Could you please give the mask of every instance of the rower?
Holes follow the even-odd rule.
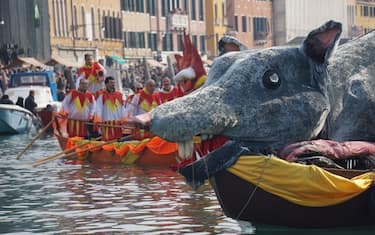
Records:
[[[117,126],[122,124],[126,119],[123,97],[121,93],[115,90],[115,80],[112,76],[105,77],[105,88],[99,95],[96,101],[96,108],[94,122],[99,123],[105,124],[105,126],[99,127],[100,132],[102,135],[102,139],[106,140],[110,140],[120,138],[123,136],[122,128]],[[113,125],[113,127],[110,126]]]
[[[67,130],[69,137],[76,136],[85,137],[89,137],[88,129],[88,125],[91,119],[92,121],[94,117],[95,105],[95,100],[92,94],[88,91],[89,81],[85,79],[81,79],[78,86],[78,90],[71,90],[69,94],[66,96],[62,102],[62,109],[60,112],[61,116],[68,118],[67,126]]]

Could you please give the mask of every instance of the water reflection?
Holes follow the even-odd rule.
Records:
[[[35,168],[30,167],[30,163],[59,151],[58,143],[50,135],[37,141],[25,154],[19,161],[14,158],[31,141],[32,135],[0,136],[1,159],[0,170],[0,233],[17,234],[239,234],[243,233],[268,234],[373,234],[374,228],[352,228],[320,230],[295,229],[262,225],[257,225],[253,227],[247,222],[242,228],[239,223],[223,215],[222,211],[212,190],[207,184],[195,191],[186,185],[182,177],[169,169],[147,168],[141,168],[134,166],[74,165],[67,164],[60,160],[53,161]],[[282,210],[280,213],[289,213]]]
[[[2,159],[4,163],[0,167],[0,233],[28,233],[61,234],[71,233],[76,234],[110,233],[133,234],[197,234],[240,233],[240,228],[237,222],[224,216],[212,190],[208,184],[196,191],[185,184],[182,177],[169,169],[155,169],[132,166],[70,165],[59,160],[34,168],[28,165],[34,161],[58,151],[58,144],[53,138],[49,137],[37,141],[34,146],[23,155],[21,161],[15,160],[15,156],[22,150],[31,136],[24,135],[0,138],[3,154]]]

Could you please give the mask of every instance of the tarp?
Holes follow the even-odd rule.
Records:
[[[164,65],[157,61],[152,59],[147,59],[147,62],[149,66],[154,67],[158,67],[162,68],[165,67]]]
[[[24,64],[24,63],[35,66],[43,68],[47,67],[46,66],[46,65],[32,57],[17,57],[17,60],[19,60],[15,63],[18,64]]]
[[[58,55],[52,55],[50,60],[45,64],[50,65],[60,64],[69,67],[77,67],[81,66],[77,63],[67,58],[62,57]]]
[[[257,156],[241,156],[234,165],[227,169],[231,173],[257,186],[270,193],[278,196],[298,205],[314,207],[332,206],[346,201],[366,191],[374,182],[375,172],[371,172],[349,179],[333,174],[315,165],[304,165],[296,163],[291,163],[275,157]]]
[[[122,58],[118,56],[112,55],[114,56],[107,56],[116,62],[117,63],[121,65],[125,64],[126,63],[125,59]]]

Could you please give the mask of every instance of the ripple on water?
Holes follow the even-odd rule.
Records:
[[[213,191],[208,185],[197,191],[193,191],[184,181],[180,175],[167,169],[160,169],[142,168],[134,166],[117,166],[69,165],[60,160],[52,161],[38,167],[30,167],[30,163],[60,151],[56,140],[51,137],[40,139],[17,161],[14,157],[31,141],[32,135],[18,135],[20,136],[0,137],[0,144],[3,153],[1,157],[3,162],[0,166],[0,233],[19,234],[89,234],[100,233],[109,234],[113,233],[126,234],[179,234],[183,233],[202,234],[208,234],[228,232],[237,233],[240,226],[235,221],[223,216]]]

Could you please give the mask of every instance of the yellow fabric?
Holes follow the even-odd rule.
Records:
[[[298,205],[315,207],[328,206],[338,204],[348,200],[360,194],[368,189],[375,179],[375,172],[366,173],[351,179],[347,179],[343,177],[335,175],[323,169],[313,165],[304,165],[296,163],[291,163],[275,157],[255,156],[241,156],[238,160],[235,165],[227,169],[231,173],[259,187],[268,192],[278,196]]]
[[[112,103],[114,102],[110,99],[107,99],[105,102],[106,107],[112,112],[114,112],[122,105],[120,101],[117,99],[115,99],[115,103]]]
[[[207,77],[206,75],[201,75],[203,76],[199,77],[194,85],[194,90],[202,86],[205,82]]]
[[[130,150],[122,159],[122,162],[125,164],[134,164],[138,159],[140,157],[139,154],[132,153]]]
[[[86,97],[83,104],[84,105],[82,105],[80,100],[78,96],[72,101],[72,102],[77,111],[81,112],[87,109],[87,108],[90,104],[90,102]]]

